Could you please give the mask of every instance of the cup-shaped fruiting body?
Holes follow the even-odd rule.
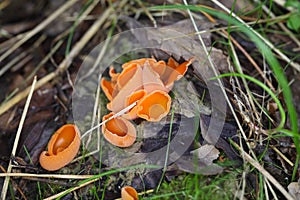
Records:
[[[133,187],[129,186],[124,186],[121,190],[121,199],[124,200],[138,200],[138,194],[137,192]]]
[[[127,147],[130,146],[135,142],[136,138],[136,130],[133,124],[131,123],[126,119],[122,117],[117,117],[110,120],[103,125],[102,126],[102,132],[104,135],[105,139],[115,146],[123,147]],[[106,115],[103,117],[103,121],[106,120],[112,116],[113,116],[113,113],[109,113],[111,114]]]
[[[142,98],[138,103],[137,108],[137,115],[141,118],[145,119],[148,121],[156,122],[159,121],[169,113],[171,104],[171,97],[166,92],[158,90],[156,90]]]
[[[54,133],[51,138],[48,144],[48,151],[43,151],[40,155],[39,161],[41,166],[45,169],[49,171],[54,171],[60,169],[65,166],[72,161],[78,152],[79,151],[80,143],[80,134],[78,129],[75,125],[71,124],[68,124],[63,126]]]

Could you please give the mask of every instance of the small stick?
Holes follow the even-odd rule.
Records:
[[[157,22],[156,21],[147,8],[146,8],[141,0],[136,0],[136,1],[139,5],[143,9],[145,13],[149,18],[151,22],[152,22],[154,27],[157,28]]]
[[[24,177],[41,178],[46,178],[63,179],[85,179],[93,177],[95,175],[78,175],[60,174],[40,174],[22,173],[0,173],[0,177]]]
[[[27,113],[29,106],[34,90],[37,79],[35,75],[33,82],[28,96],[26,101],[25,105],[20,121],[18,129],[16,135],[12,151],[11,155],[14,156],[15,156],[18,144],[23,126]],[[5,200],[6,198],[7,191],[9,182],[9,176],[6,176],[5,179],[2,189],[1,195],[1,199]],[[7,171],[7,173],[10,173],[12,169],[12,163],[10,159]]]
[[[274,146],[269,146],[283,159],[292,167],[294,166],[294,163],[291,161],[282,153]]]

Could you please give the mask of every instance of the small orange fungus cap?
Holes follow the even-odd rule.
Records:
[[[133,187],[129,186],[124,186],[121,190],[121,199],[124,200],[138,200],[138,194],[137,192]]]
[[[122,117],[116,117],[107,122],[103,125],[102,126],[102,132],[104,135],[105,139],[115,146],[123,147],[127,147],[132,145],[135,142],[136,138],[136,130],[132,123],[129,122],[129,121]],[[114,114],[112,113],[109,114],[104,116],[102,120],[104,121],[105,120],[109,118]]]
[[[45,169],[49,171],[54,171],[60,169],[70,163],[74,158],[78,152],[79,151],[80,143],[80,134],[78,129],[75,125],[71,124],[68,124],[63,126],[54,133],[51,138],[48,144],[48,151],[43,151],[40,155],[39,161],[41,166]]]
[[[156,122],[159,121],[169,113],[171,104],[171,97],[166,92],[158,90],[157,90],[147,95],[138,102],[137,107],[137,115],[142,118],[147,120],[148,121]]]

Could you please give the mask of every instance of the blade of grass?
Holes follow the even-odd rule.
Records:
[[[85,179],[93,177],[92,175],[79,175],[61,174],[39,174],[21,173],[0,173],[0,177],[7,177],[5,176],[12,177],[27,177],[44,178],[62,179]]]
[[[156,189],[156,191],[158,191],[163,181],[164,177],[167,167],[169,152],[170,145],[172,132],[173,123],[174,115],[174,107],[172,107],[171,116],[169,131],[168,140],[166,152],[165,156],[165,160],[163,170],[163,174],[162,172],[161,178],[158,185]]]

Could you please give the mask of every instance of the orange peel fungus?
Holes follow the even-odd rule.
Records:
[[[107,109],[111,111],[111,113],[103,117],[103,120],[107,119],[115,113],[117,113],[135,102],[138,102],[135,106],[121,116],[111,120],[102,126],[102,131],[106,139],[113,144],[120,147],[128,147],[134,143],[136,136],[136,132],[134,126],[127,120],[133,120],[137,118],[142,118],[153,123],[159,121],[169,113],[171,105],[171,98],[168,93],[173,88],[174,82],[183,77],[187,70],[189,65],[193,62],[193,58],[180,64],[170,57],[167,63],[164,61],[157,61],[152,58],[144,58],[130,61],[122,65],[122,73],[116,73],[113,68],[110,68],[109,74],[112,80],[108,80],[102,77],[100,84],[102,89],[110,102],[107,105]]]
[[[75,125],[71,124],[66,124],[56,131],[52,136],[48,144],[48,151],[44,151],[40,154],[39,161],[41,166],[45,169],[49,171],[54,171],[59,169],[65,166],[71,162],[79,151],[80,143],[80,134],[78,129]]]
[[[107,122],[106,124],[102,126],[102,131],[106,140],[107,140],[111,143],[116,146],[123,147],[127,147],[132,145],[136,139],[136,130],[132,123],[130,123],[127,119],[120,117],[116,117]],[[106,115],[103,117],[103,121],[107,119],[113,115],[113,113],[109,113],[111,114]]]
[[[121,190],[121,199],[124,200],[138,200],[138,194],[136,190],[134,190],[136,189],[130,186],[124,186]]]

